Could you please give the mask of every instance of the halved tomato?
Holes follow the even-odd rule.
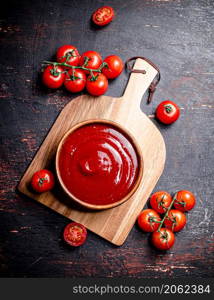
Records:
[[[74,246],[76,247],[81,245],[85,242],[87,235],[87,231],[85,227],[81,224],[74,222],[70,223],[65,227],[63,234],[64,239],[69,245]]]
[[[113,19],[115,15],[113,8],[109,6],[104,6],[99,8],[93,13],[92,18],[93,22],[97,25],[100,26],[104,26],[110,23]]]

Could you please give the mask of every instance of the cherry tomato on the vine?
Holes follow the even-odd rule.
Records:
[[[179,118],[180,114],[180,110],[177,104],[172,101],[168,100],[162,102],[157,106],[156,111],[156,116],[159,121],[165,124],[170,124],[174,122]]]
[[[169,211],[167,217],[165,218],[164,223],[165,227],[173,231],[173,232],[177,232],[183,229],[186,224],[186,217],[184,213],[179,210],[177,210],[173,209]]]
[[[104,59],[104,61],[107,65],[103,67],[102,72],[107,78],[112,79],[116,78],[117,77],[121,74],[122,71],[124,66],[123,62],[119,56],[114,55],[110,55]]]
[[[64,85],[67,90],[74,93],[82,91],[85,87],[86,83],[86,76],[85,72],[82,71],[84,70],[77,69],[73,71],[72,69],[70,70],[69,70],[65,77]]]
[[[81,245],[85,242],[87,235],[87,231],[85,227],[81,224],[74,222],[67,224],[65,228],[64,227],[63,237],[66,242],[70,245],[76,247]]]
[[[175,196],[176,198],[174,202],[174,207],[179,210],[185,212],[185,211],[189,211],[195,206],[196,200],[194,194],[192,192],[185,190],[180,190],[182,191],[178,191]]]
[[[45,85],[49,88],[56,89],[62,86],[64,81],[65,76],[64,71],[64,69],[60,66],[58,66],[48,65],[44,70],[42,74],[42,80],[44,84]]]
[[[142,211],[138,217],[137,222],[138,220],[138,224],[141,229],[146,232],[153,232],[157,230],[160,224],[161,219],[158,213],[155,211],[151,209],[146,209]]]
[[[43,169],[34,173],[31,180],[31,185],[34,190],[35,191],[40,193],[45,192],[50,190],[54,187],[55,181],[53,173],[51,171],[44,169]]]
[[[175,240],[175,236],[173,232],[170,230],[166,228],[161,228],[160,231],[156,231],[152,233],[152,235],[151,240],[153,245],[158,249],[163,250],[167,250],[171,248],[174,244]]]
[[[97,25],[100,26],[104,26],[111,22],[113,19],[115,15],[113,8],[109,6],[104,6],[99,8],[93,13],[92,18],[93,22]]]
[[[86,83],[86,88],[89,93],[90,94],[94,96],[98,96],[102,95],[107,91],[108,87],[108,81],[106,77],[106,76],[101,73],[95,73],[93,76],[91,75],[88,76]]]
[[[58,48],[56,55],[57,61],[57,62],[61,63],[65,63],[69,65],[77,66],[79,64],[80,56],[78,51],[77,48],[71,45],[65,45]]]
[[[79,64],[80,66],[84,66],[90,69],[92,69],[94,70],[99,68],[102,63],[102,58],[100,54],[98,52],[94,51],[85,51],[81,56]],[[86,70],[85,71],[88,75],[90,72]]]
[[[157,212],[161,214],[165,213],[167,209],[170,205],[172,201],[172,198],[170,194],[165,191],[156,191],[150,198],[150,204],[153,209]]]

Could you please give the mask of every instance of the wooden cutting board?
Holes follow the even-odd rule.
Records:
[[[79,96],[68,103],[61,112],[52,127],[21,180],[18,187],[19,191],[45,205],[69,219],[83,224],[90,230],[114,244],[119,246],[123,244],[135,222],[138,215],[143,208],[150,194],[154,188],[163,170],[165,161],[165,144],[162,136],[157,128],[145,114],[140,110],[140,104],[142,97],[157,74],[157,71],[145,61],[141,59],[137,59],[134,66],[135,69],[142,69],[146,70],[146,74],[136,73],[132,73],[124,94],[121,98],[115,98],[106,96],[94,97],[87,95]],[[135,137],[142,152],[144,163],[144,171],[142,180],[135,194],[126,202],[116,207],[101,211],[87,211],[76,207],[72,201],[67,198],[58,183],[53,190],[39,195],[31,191],[29,184],[33,173],[44,168],[54,168],[55,156],[58,144],[65,133],[73,126],[77,123],[91,119],[102,119],[114,121],[122,126]]]

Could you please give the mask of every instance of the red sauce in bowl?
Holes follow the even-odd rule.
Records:
[[[129,137],[121,130],[117,127],[107,123],[89,123],[78,128],[68,134],[63,143],[58,154],[58,174],[67,190],[75,197],[84,202],[95,205],[108,205],[119,201],[129,194],[133,188],[138,178],[139,172],[139,158],[135,147]]]

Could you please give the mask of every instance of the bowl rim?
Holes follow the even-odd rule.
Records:
[[[89,120],[82,121],[77,123],[73,126],[64,134],[57,147],[55,159],[55,164],[57,177],[60,184],[65,193],[74,201],[86,208],[94,210],[102,210],[112,208],[117,206],[125,202],[135,193],[139,186],[143,176],[144,164],[142,152],[134,136],[125,128],[116,122],[114,121],[103,119],[87,119]],[[61,177],[59,169],[59,157],[62,146],[68,136],[73,132],[79,128],[89,124],[93,124],[94,123],[101,123],[110,125],[117,128],[129,139],[133,146],[136,152],[139,164],[138,176],[131,190],[121,199],[119,201],[104,205],[91,204],[79,199],[70,192],[65,185]]]

